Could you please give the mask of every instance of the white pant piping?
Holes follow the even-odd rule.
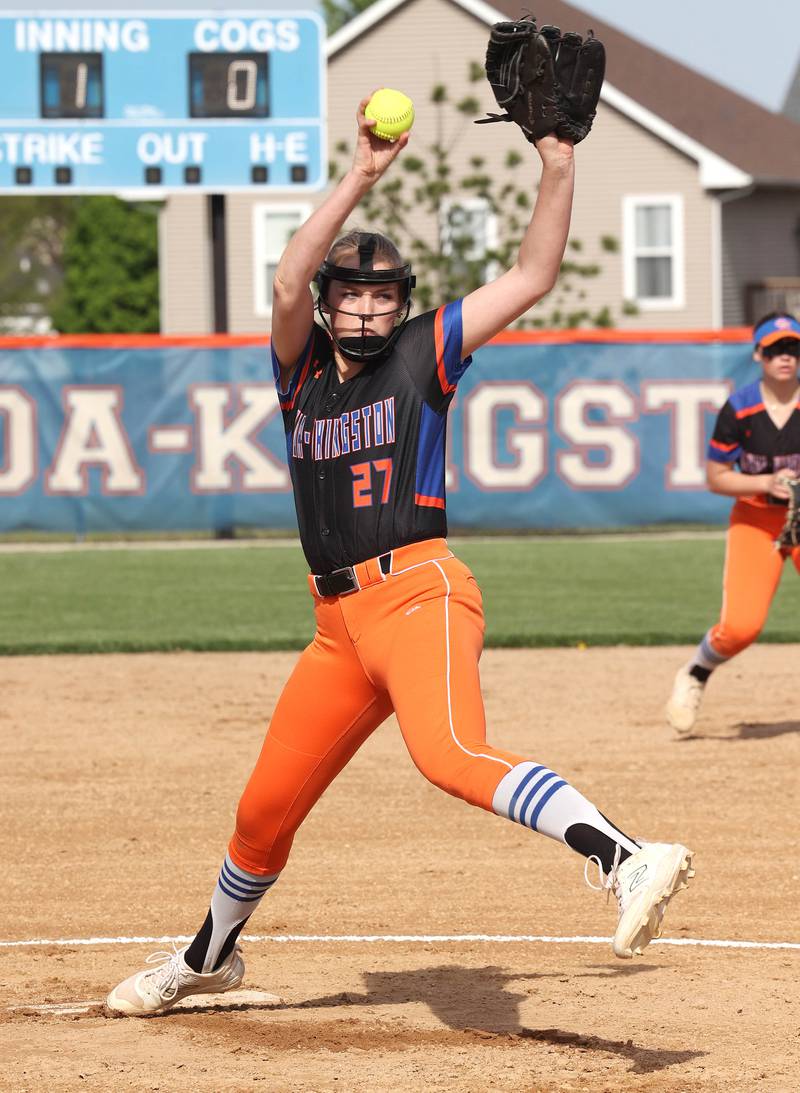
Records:
[[[393,576],[397,576],[428,564],[435,564],[439,561],[449,560],[455,556],[450,552],[449,554],[436,559],[431,559],[397,570],[391,569],[389,575]]]
[[[510,770],[513,770],[513,764],[498,757],[472,752],[461,743],[457,737],[454,728],[452,708],[450,677],[450,648],[449,625],[449,608],[450,584],[438,560],[433,561],[442,576],[446,586],[445,609],[446,649],[446,677],[448,712],[449,726],[452,739],[463,752],[471,757],[481,758],[500,763]]]

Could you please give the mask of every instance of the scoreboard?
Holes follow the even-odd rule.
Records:
[[[327,140],[325,126],[325,28],[316,12],[230,11],[193,13],[105,12],[3,12],[0,25],[0,193],[100,193],[192,190],[213,193],[265,190],[315,190],[327,185]]]

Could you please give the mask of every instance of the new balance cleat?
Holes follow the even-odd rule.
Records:
[[[668,724],[681,736],[689,736],[695,724],[704,693],[705,684],[689,673],[691,665],[687,664],[680,668],[676,674],[671,695],[666,707],[666,716]]]
[[[634,955],[641,955],[644,949],[652,940],[661,936],[662,919],[669,900],[678,892],[686,888],[695,871],[691,866],[694,853],[681,844],[643,843],[642,849],[628,858],[613,870],[606,882],[618,900],[619,919],[613,942],[614,954],[621,958],[630,958]]]
[[[239,987],[244,977],[244,966],[239,947],[235,946],[231,953],[216,970],[208,973],[196,973],[186,963],[184,957],[186,949],[154,953],[145,962],[159,966],[141,971],[129,977],[112,990],[106,1001],[107,1008],[117,1013],[133,1016],[146,1016],[166,1011],[182,999],[192,995],[222,993]]]

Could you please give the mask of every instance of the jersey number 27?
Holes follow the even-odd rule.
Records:
[[[353,475],[353,504],[354,508],[367,507],[373,505],[373,470],[376,475],[375,489],[380,493],[380,503],[384,504],[389,500],[392,472],[392,460],[387,458],[351,465],[351,471]],[[382,475],[382,482],[377,479],[378,475]]]

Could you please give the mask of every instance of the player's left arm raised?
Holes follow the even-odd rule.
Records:
[[[543,163],[538,197],[515,264],[502,276],[468,295],[462,303],[462,353],[465,357],[518,318],[553,288],[557,280],[569,232],[574,184],[574,145],[587,136],[593,123],[605,71],[605,49],[590,30],[585,39],[573,32],[564,33],[552,25],[538,28],[532,16],[493,25],[486,56],[486,73],[496,99],[505,114],[491,114],[480,122],[508,121],[518,125],[529,142],[535,145]]]
[[[551,134],[536,142],[543,166],[539,191],[532,217],[522,241],[516,262],[507,272],[466,296],[462,303],[462,356],[467,356],[522,315],[553,288],[557,280],[568,237],[574,186],[574,159],[572,142]]]

